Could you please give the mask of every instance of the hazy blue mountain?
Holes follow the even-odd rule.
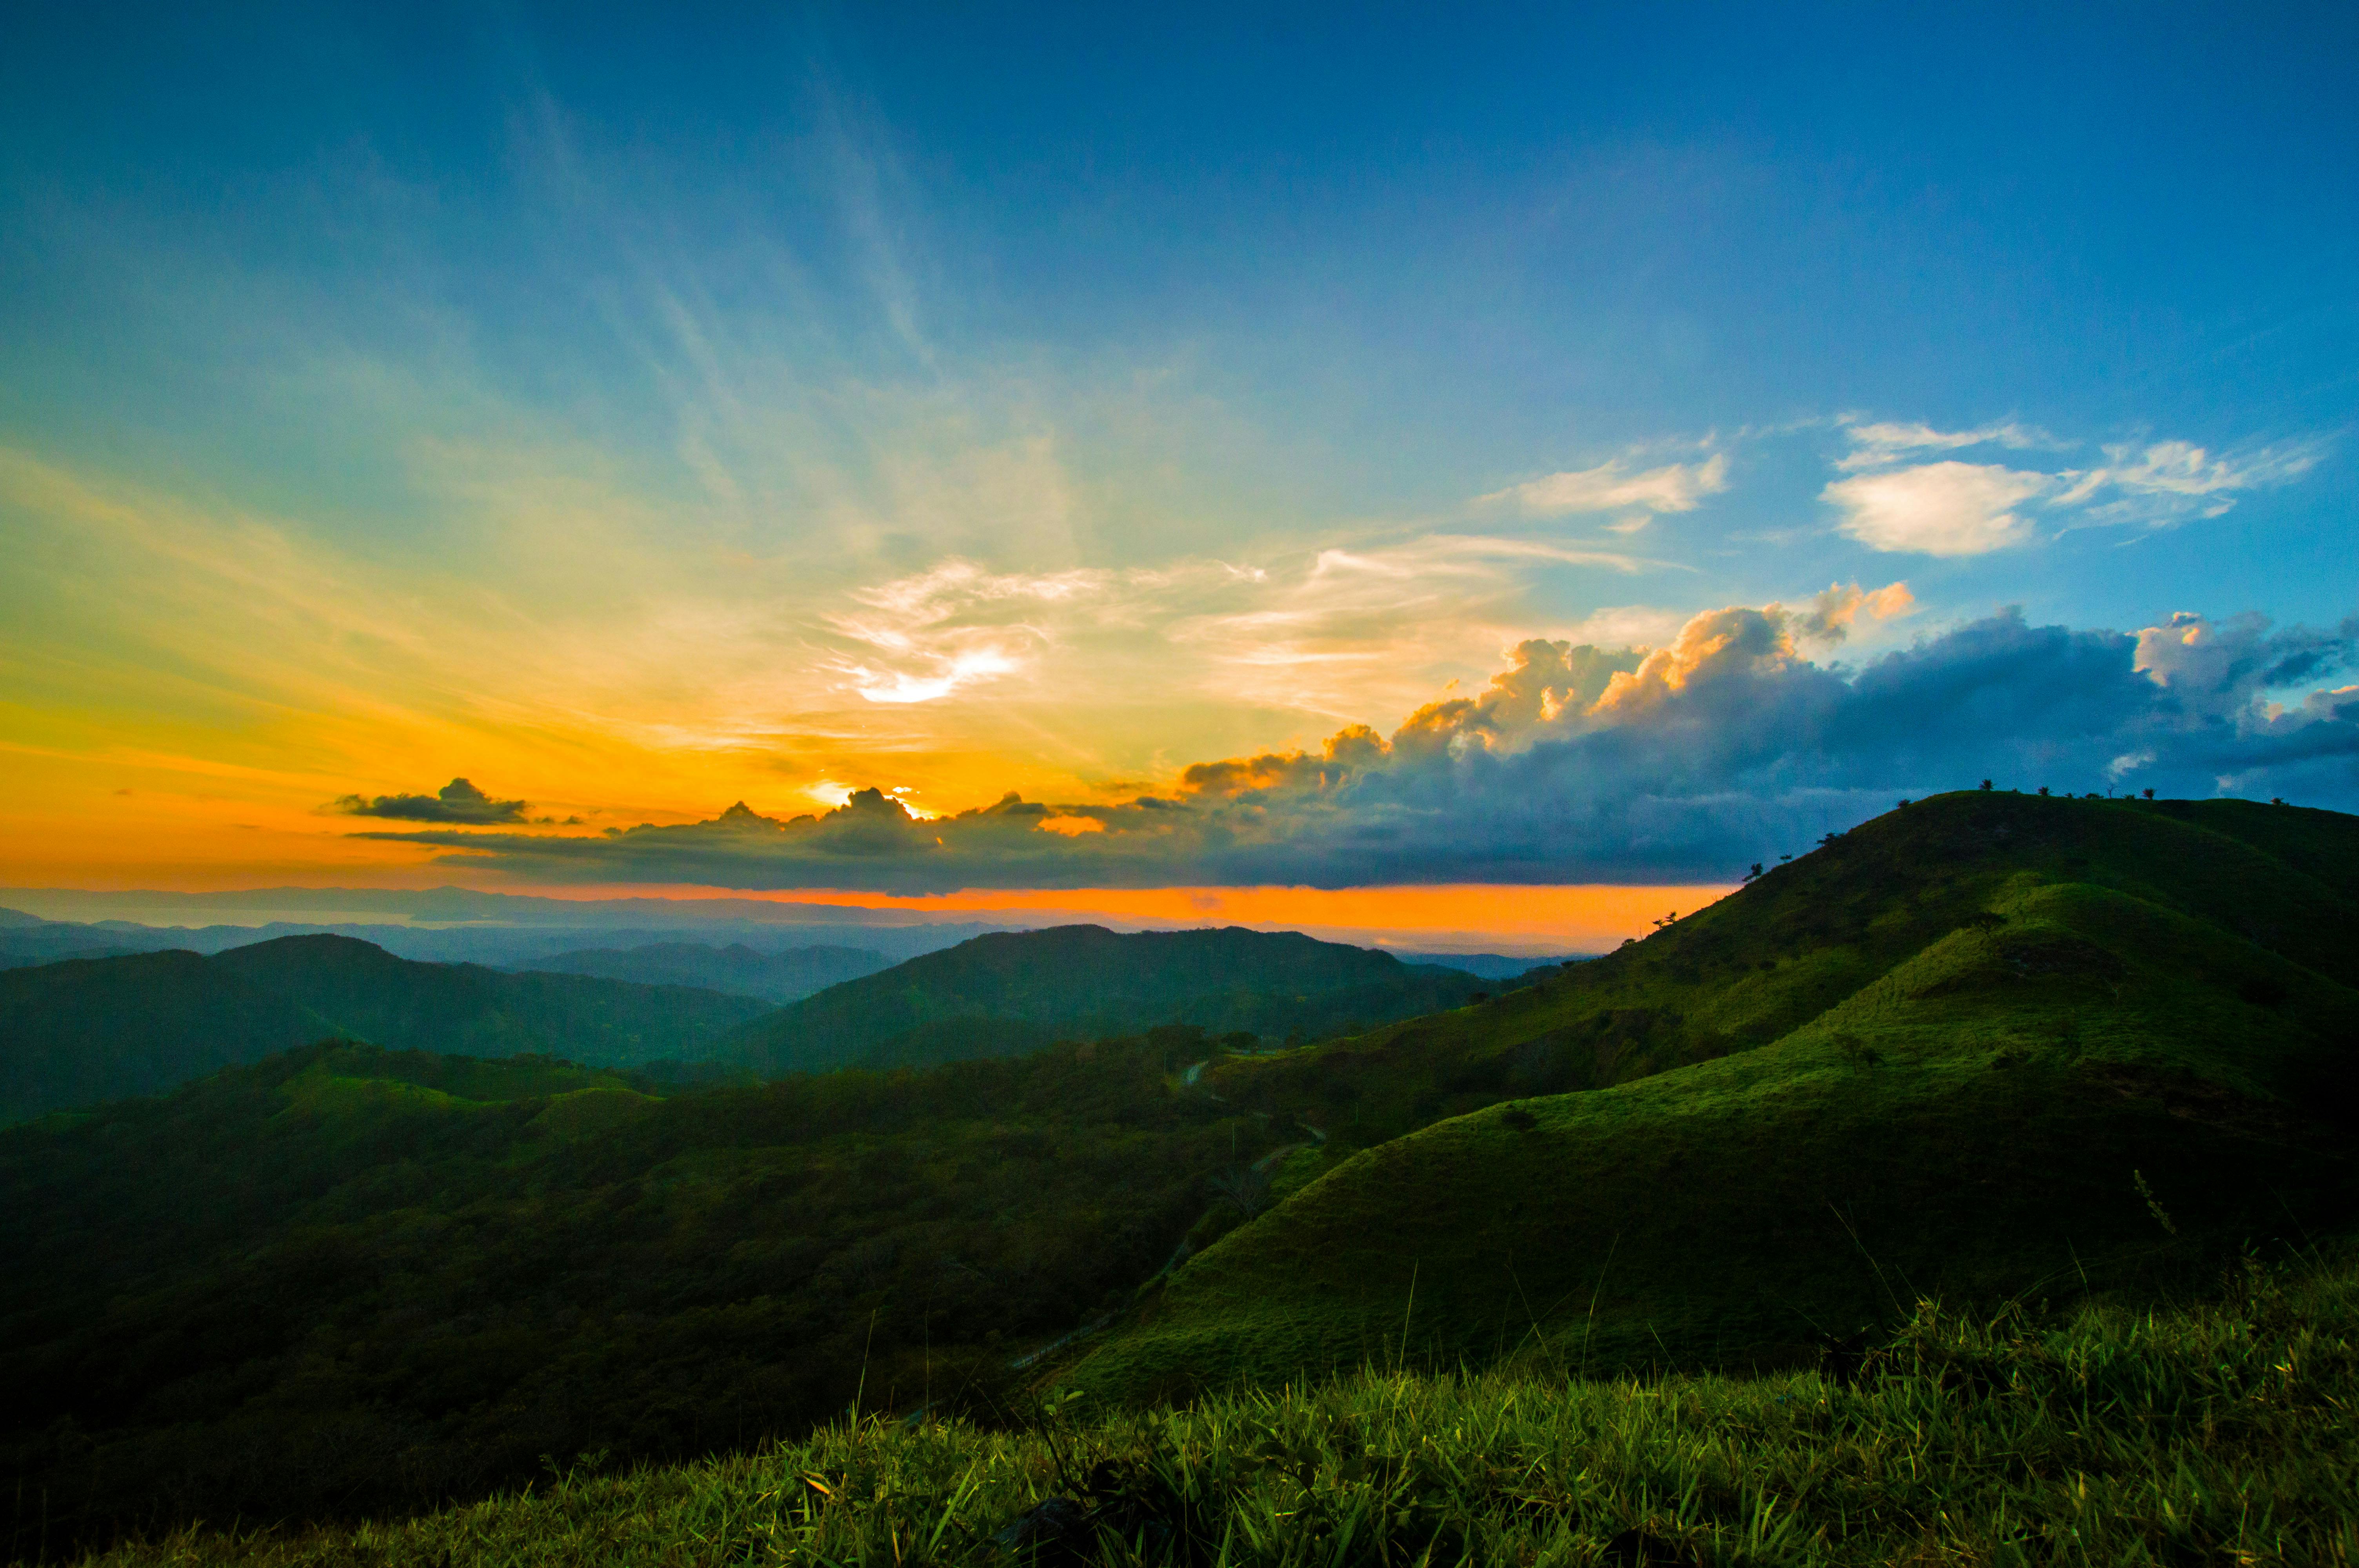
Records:
[[[1589,955],[1560,955],[1553,957],[1533,957],[1483,953],[1457,953],[1390,950],[1403,962],[1411,965],[1430,965],[1455,968],[1487,980],[1513,979],[1538,968],[1557,967],[1567,961],[1576,961]]]
[[[871,949],[836,946],[815,946],[766,953],[736,942],[724,946],[706,944],[672,942],[625,948],[595,948],[559,954],[512,967],[522,969],[573,974],[643,983],[690,986],[783,1004],[799,1000],[833,985],[877,972],[891,966],[894,960]]]
[[[258,923],[150,924],[112,916],[86,921],[45,918],[12,910],[15,921],[0,921],[0,968],[66,958],[175,949],[208,954],[291,935],[336,935],[371,943],[397,956],[422,962],[482,964],[506,968],[547,968],[549,958],[589,950],[617,950],[657,945],[745,946],[764,955],[825,945],[875,952],[887,964],[1009,927],[995,921],[876,925],[862,921],[762,921],[745,917],[738,906],[753,901],[648,899],[570,905],[558,900],[529,901],[531,919],[439,924],[403,924],[361,918],[329,920],[273,919]],[[245,913],[224,896],[220,905],[189,903],[185,912],[195,915]],[[587,911],[572,924],[557,924],[541,903]],[[462,910],[429,904],[415,918],[457,915]],[[183,912],[179,904],[152,909],[134,903],[145,914],[168,917]],[[273,900],[292,903],[291,890],[279,890]]]
[[[166,931],[135,934],[81,924],[50,922],[13,909],[0,909],[0,970],[69,959],[159,950],[179,946]]]
[[[1121,935],[1092,925],[988,935],[822,991],[745,1026],[729,1042],[724,1054],[766,1076],[853,1065],[899,1066],[1019,1053],[1057,1039],[1125,1035],[1166,1023],[1192,1024],[1217,1035],[1243,1032],[1271,1041],[1321,1037],[1461,1005],[1490,984],[1457,969],[1403,964],[1390,954],[1283,933],[1233,929]]]
[[[0,1120],[158,1091],[213,1071],[328,1036],[344,1036],[395,1048],[493,1056],[539,1052],[606,1066],[702,1054],[728,1030],[764,1011],[756,1000],[709,991],[559,974],[506,974],[475,966],[415,963],[349,937],[290,936],[208,957],[176,951],[60,962],[0,972]]]

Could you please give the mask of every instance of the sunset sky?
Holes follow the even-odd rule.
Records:
[[[2359,12],[2331,6],[1926,8],[1661,7],[1165,7],[22,6],[0,36],[0,878],[17,888],[428,887],[858,892],[940,908],[1044,905],[1592,944],[1912,795],[1971,784],[2243,795],[2359,809]]]

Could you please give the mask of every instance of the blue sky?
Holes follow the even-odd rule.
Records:
[[[2352,683],[2359,183],[2358,21],[2346,7],[1729,7],[1132,15],[1094,8],[49,8],[16,17],[0,68],[0,528],[23,569],[5,591],[6,737],[39,776],[15,832],[68,845],[115,839],[190,878],[419,864],[435,847],[352,838],[332,802],[433,792],[451,776],[592,827],[694,824],[740,796],[776,820],[881,788],[925,817],[985,807],[1011,788],[1088,812],[1181,787],[1194,764],[1299,752],[1484,690],[1527,639],[1665,651],[1702,614],[1781,606],[1779,667],[1850,670],[2002,622],[2097,633],[2185,725],[2227,725],[2262,750],[2178,762],[2144,713],[2136,736],[1995,735],[1991,758],[2075,756],[2096,787],[2136,784],[2138,753],[2167,789],[2304,789],[2321,805],[2359,802],[2334,691]],[[1819,750],[1692,792],[1878,791],[1957,783]],[[1642,854],[1616,816],[1563,877],[1707,876],[1736,840],[1709,832]],[[2265,651],[2197,702],[2153,661],[2180,611],[2204,645]],[[1550,849],[1466,844],[1382,876],[1541,875]],[[1223,876],[1350,880],[1342,851],[1239,860]],[[1115,816],[1010,862],[1049,886],[1064,845],[1130,843]],[[1973,745],[1899,735],[1883,752],[1977,772]],[[1576,738],[1553,726],[1459,741],[1506,758]],[[1187,880],[1170,859],[1124,875]]]

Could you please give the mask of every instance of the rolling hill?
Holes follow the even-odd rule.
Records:
[[[568,952],[510,966],[513,969],[580,975],[646,984],[685,986],[758,999],[777,1005],[794,1001],[836,984],[872,974],[893,965],[893,959],[870,949],[839,946],[811,946],[768,953],[735,942],[723,946],[701,943],[669,942],[623,948],[596,948]]]
[[[1970,1317],[2013,1300],[2022,1325],[2086,1297],[2131,1308],[2213,1285],[2239,1252],[2332,1246],[2359,1222],[2359,818],[2236,802],[2139,803],[1971,794],[1919,802],[1859,827],[1643,941],[1495,997],[1279,1052],[1229,1050],[1194,1025],[912,1072],[835,1072],[675,1096],[647,1078],[533,1059],[487,1063],[323,1045],[266,1059],[170,1095],[0,1130],[0,1250],[24,1264],[0,1282],[0,1382],[20,1392],[0,1458],[85,1499],[68,1530],[389,1510],[519,1485],[541,1454],[651,1458],[756,1447],[845,1408],[1031,1407],[1048,1383],[1093,1393],[1086,1410],[1378,1364],[1498,1366],[1562,1382],[1585,1371],[1808,1367],[1861,1330],[1891,1331],[1931,1295]],[[885,1044],[1065,1000],[1060,1033],[1113,1009],[1252,1008],[1310,960],[1339,979],[1301,1004],[1400,977],[1381,956],[1215,931],[1168,948],[1086,929],[988,941],[841,986],[751,1026],[841,1005]]]
[[[160,1091],[213,1071],[326,1037],[343,1036],[396,1047],[487,1055],[546,1053],[607,1066],[694,1055],[731,1028],[765,1011],[757,1000],[706,991],[554,974],[506,974],[472,965],[418,964],[349,937],[288,936],[210,956],[173,951],[60,962],[0,972],[0,1120]]]
[[[1231,1061],[1204,1076],[1205,1089],[1329,1135],[1279,1175],[1277,1205],[1189,1260],[1153,1303],[1071,1371],[1077,1384],[1126,1398],[1301,1375],[1386,1357],[1484,1360],[1513,1349],[1587,1368],[1794,1364],[1863,1325],[1906,1316],[1920,1295],[1976,1302],[2153,1288],[2245,1241],[2299,1240],[2348,1226],[2359,1209],[2359,818],[2241,802],[2144,803],[1962,793],[1887,813],[1651,938],[1486,1005],[1264,1062]]]
[[[1033,932],[987,935],[817,994],[744,1027],[727,1043],[727,1054],[766,1076],[847,1066],[900,1066],[1023,1052],[1056,1039],[1125,1034],[1160,1024],[1191,1024],[1215,1035],[1245,1033],[1277,1041],[1346,1033],[1462,1003],[1492,985],[1453,969],[1403,964],[1387,954],[1288,934],[1230,929],[1122,935],[1091,925]]]

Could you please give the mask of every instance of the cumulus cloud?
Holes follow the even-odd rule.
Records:
[[[1834,465],[1850,477],[1827,483],[1821,497],[1842,512],[1841,531],[1877,550],[1949,557],[1976,555],[2028,543],[2038,535],[2034,523],[2017,508],[2035,502],[2064,527],[2137,524],[2161,526],[2193,517],[2217,517],[2235,505],[2238,492],[2290,482],[2313,468],[2324,454],[2319,442],[2279,444],[2222,456],[2183,439],[2106,446],[2102,465],[2050,472],[1949,459],[1919,462],[1928,455],[1988,446],[2019,449],[2065,447],[2044,434],[2012,422],[1947,432],[1919,424],[1871,423],[1851,418],[1842,423],[1853,449]]]
[[[1480,503],[1508,504],[1532,517],[1632,510],[1648,513],[1677,513],[1693,510],[1704,498],[1727,489],[1727,455],[1716,454],[1701,463],[1673,463],[1634,472],[1625,460],[1616,459],[1593,468],[1553,473],[1478,498]]]
[[[465,777],[455,778],[435,795],[402,794],[365,798],[358,795],[344,795],[333,803],[332,808],[343,814],[407,821],[490,826],[526,823],[528,802],[522,800],[498,800],[488,797]]]
[[[2050,488],[2055,481],[2046,475],[1951,460],[1830,482],[1822,495],[1843,511],[1843,532],[1877,550],[1954,557],[1981,554],[2027,541],[2032,526],[2013,508]]]
[[[1863,620],[1880,622],[1912,614],[1916,600],[1905,582],[1896,581],[1875,590],[1864,590],[1856,584],[1832,584],[1798,609],[1788,621],[1795,635],[1802,641],[1832,643],[1843,642],[1851,628]]]
[[[2359,664],[2359,617],[2328,632],[2185,615],[2129,633],[2031,625],[2014,611],[1956,627],[1852,667],[1818,662],[1806,650],[1866,618],[1906,611],[1905,587],[1873,591],[1841,586],[1798,608],[1731,606],[1691,617],[1668,644],[1648,650],[1527,639],[1482,691],[1425,704],[1387,735],[1365,725],[1343,726],[1317,749],[1209,761],[1183,770],[1169,789],[1111,805],[1001,801],[953,816],[921,819],[881,789],[863,789],[825,813],[766,816],[742,804],[706,822],[560,837],[430,829],[367,835],[424,844],[534,878],[925,892],[997,887],[1712,881],[1888,807],[1896,796],[1969,785],[1980,777],[2070,790],[2147,785],[2176,795],[2233,790],[2359,806],[2359,687],[2334,678]]]

